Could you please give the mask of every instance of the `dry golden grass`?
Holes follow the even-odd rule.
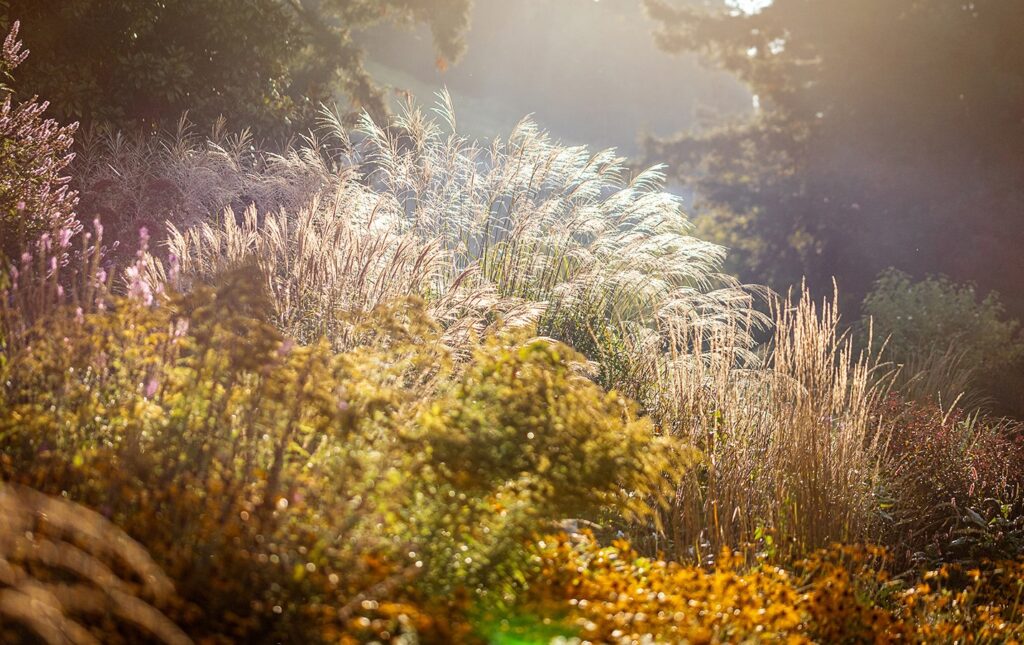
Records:
[[[767,552],[785,555],[803,553],[836,541],[855,541],[873,537],[877,518],[872,494],[880,482],[881,438],[871,412],[886,388],[875,375],[878,364],[868,355],[855,355],[851,340],[841,332],[835,301],[816,304],[805,290],[797,302],[790,299],[777,304],[772,340],[761,365],[742,354],[731,330],[708,333],[687,327],[672,328],[673,347],[702,347],[700,352],[677,351],[661,368],[662,406],[653,413],[667,427],[703,452],[703,461],[677,493],[674,506],[665,521],[667,535],[654,541],[656,548],[669,548],[678,558],[710,558],[722,548],[756,543]]]

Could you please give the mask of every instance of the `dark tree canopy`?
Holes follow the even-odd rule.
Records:
[[[650,141],[650,155],[673,161],[685,176],[695,178],[703,203],[703,224],[736,249],[746,277],[787,285],[804,275],[823,285],[835,274],[851,295],[862,295],[877,272],[890,265],[918,274],[941,273],[1003,291],[1017,311],[1024,308],[1024,104],[1024,0],[776,0],[756,14],[723,7],[717,12],[663,0],[646,0],[649,11],[658,22],[657,43],[668,52],[695,51],[748,84],[761,106],[750,121],[665,141]]]
[[[457,59],[464,47],[461,36],[468,25],[469,0],[0,0],[0,28],[20,19],[25,43],[33,55],[19,72],[18,91],[47,97],[57,118],[87,123],[109,123],[125,128],[168,126],[188,110],[192,119],[203,124],[224,115],[238,128],[249,126],[263,132],[306,122],[322,101],[331,101],[339,89],[350,98],[353,109],[366,109],[378,116],[386,110],[385,97],[363,68],[363,51],[352,41],[355,32],[383,21],[428,25],[433,33],[439,62]]]

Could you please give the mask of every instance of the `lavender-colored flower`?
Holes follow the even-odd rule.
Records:
[[[287,356],[291,352],[294,347],[294,342],[290,338],[286,338],[281,344],[278,350],[278,354],[281,356]]]
[[[139,266],[135,265],[127,268],[125,272],[129,284],[128,291],[129,296],[148,306],[152,305],[154,300],[154,294],[152,288],[143,276]]]
[[[168,261],[169,266],[168,273],[168,280],[170,284],[175,285],[177,284],[180,276],[180,262],[177,255],[173,252],[169,254]]]
[[[189,320],[182,318],[176,322],[173,334],[175,338],[180,338],[184,337],[187,333],[189,328]]]
[[[149,232],[147,227],[144,226],[139,229],[139,247],[137,253],[137,257],[141,260],[145,255],[148,249],[150,238]]]

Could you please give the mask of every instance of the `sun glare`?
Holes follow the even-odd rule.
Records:
[[[772,4],[773,0],[726,0],[726,2],[729,6],[747,14],[756,14]]]

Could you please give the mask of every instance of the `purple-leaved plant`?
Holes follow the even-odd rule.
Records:
[[[78,196],[69,186],[70,178],[64,174],[74,157],[72,149],[77,124],[63,126],[54,120],[43,117],[49,103],[33,98],[16,102],[12,90],[0,80],[0,258],[7,257],[5,264],[34,248],[41,235],[47,234],[59,240],[67,240],[82,228],[75,213]],[[19,23],[15,22],[0,51],[0,76],[9,80],[14,69],[24,61],[29,53],[18,39]]]

